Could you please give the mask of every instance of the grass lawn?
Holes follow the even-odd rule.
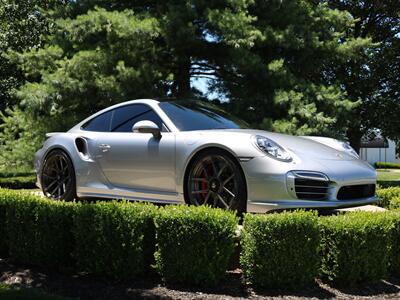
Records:
[[[377,170],[378,174],[378,181],[391,181],[400,180],[400,169],[379,169]]]
[[[25,300],[67,300],[68,298],[61,297],[49,294],[44,292],[39,289],[29,288],[30,289],[25,288],[21,288],[11,285],[0,283],[0,299],[5,300],[20,300],[18,299]]]

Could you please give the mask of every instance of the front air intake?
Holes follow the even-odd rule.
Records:
[[[294,172],[295,176],[294,181],[295,192],[298,199],[307,200],[323,200],[328,199],[329,179],[325,175],[317,173],[309,172]]]
[[[336,198],[339,200],[349,200],[363,198],[373,197],[375,194],[375,184],[364,184],[362,185],[358,185],[344,186],[340,188]]]

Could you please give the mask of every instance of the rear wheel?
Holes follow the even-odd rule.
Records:
[[[53,150],[46,158],[42,169],[41,178],[41,183],[43,192],[45,196],[52,199],[59,200],[72,201],[76,196],[76,192],[75,173],[72,162],[68,156],[64,151],[60,150]]]
[[[236,161],[223,151],[217,150],[210,150],[202,153],[194,160],[190,167],[186,185],[186,199],[189,204],[196,205],[205,205],[232,210],[242,213],[246,211],[246,207],[247,197],[246,193],[245,180],[239,165]]]

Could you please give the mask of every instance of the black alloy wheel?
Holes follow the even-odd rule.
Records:
[[[215,150],[210,150],[202,153],[197,157],[191,165],[189,173],[187,177],[186,192],[187,203],[194,205],[209,205],[214,207],[232,210],[242,213],[246,211],[246,207],[247,197],[246,193],[245,180],[238,163],[223,151]]]
[[[54,150],[48,154],[44,162],[41,175],[41,183],[43,192],[46,197],[56,200],[60,200],[71,201],[76,198],[76,192],[75,173],[72,162],[68,156],[64,151],[60,150]]]

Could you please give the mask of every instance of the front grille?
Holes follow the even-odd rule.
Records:
[[[329,182],[325,181],[305,178],[295,178],[294,182],[295,186],[295,192],[298,199],[309,200],[318,200],[327,199],[328,197]]]
[[[347,200],[371,197],[375,195],[375,184],[366,184],[362,185],[358,185],[344,186],[340,188],[336,198],[339,200]]]

